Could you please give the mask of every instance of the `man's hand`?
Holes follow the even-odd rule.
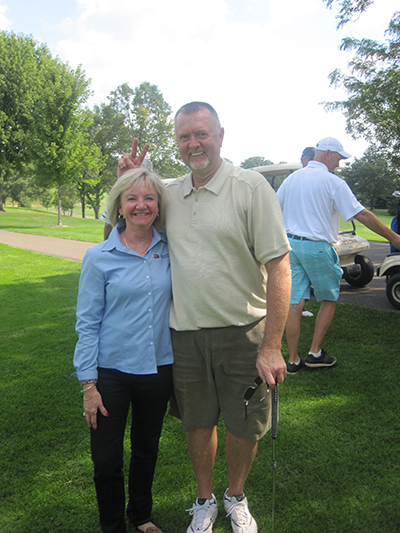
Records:
[[[390,242],[394,247],[400,251],[400,235],[396,235],[398,236],[393,236],[393,237]]]
[[[140,168],[149,148],[149,144],[147,142],[138,157],[137,155],[138,144],[138,140],[136,137],[133,142],[132,150],[130,154],[126,154],[119,160],[117,170],[117,178],[119,178],[126,172],[131,169]]]
[[[274,388],[276,377],[277,383],[283,383],[287,370],[286,364],[279,349],[270,349],[266,347],[262,347],[258,355],[256,366],[260,377],[267,383],[270,389]]]
[[[266,325],[263,343],[259,352],[256,365],[260,376],[263,381],[268,383],[269,387],[273,389],[276,379],[278,383],[283,383],[287,371],[285,362],[281,353],[281,342],[288,313],[290,300],[291,282],[291,273],[289,259],[289,253],[285,254],[272,260],[265,264],[268,275],[267,282],[267,302]]]

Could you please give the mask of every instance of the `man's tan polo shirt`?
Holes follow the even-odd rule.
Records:
[[[266,314],[266,273],[264,265],[272,259],[281,256],[290,250],[285,231],[282,214],[276,194],[262,175],[256,172],[236,167],[224,161],[218,171],[206,185],[197,190],[193,187],[191,173],[168,185],[169,198],[166,216],[166,225],[171,265],[173,296],[170,319],[170,326],[177,330],[194,330],[202,328],[220,327],[250,324]]]

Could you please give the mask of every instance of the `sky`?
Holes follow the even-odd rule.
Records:
[[[353,22],[349,23],[341,30],[336,30],[338,6],[329,11],[321,0],[145,0],[0,0],[0,29],[33,36],[37,41],[46,43],[52,54],[75,69],[80,64],[91,82],[92,95],[87,105],[107,103],[107,96],[121,84],[127,83],[133,88],[146,81],[157,86],[174,114],[181,105],[193,101],[206,101],[216,109],[226,133],[221,154],[237,165],[250,157],[259,156],[274,162],[298,162],[303,149],[328,136],[338,137],[346,151],[360,159],[368,145],[364,140],[354,140],[345,132],[345,119],[341,112],[325,112],[320,102],[347,99],[343,89],[330,86],[328,74],[337,68],[345,72],[353,53],[339,50],[343,37],[368,38],[384,43],[384,33],[394,12],[399,9],[398,0],[375,0],[375,5]]]

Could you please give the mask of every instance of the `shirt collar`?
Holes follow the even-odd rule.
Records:
[[[113,229],[110,234],[107,240],[103,243],[104,245],[102,251],[109,252],[115,249],[119,251],[124,253],[128,253],[128,250],[122,245],[121,240],[119,234],[125,230],[126,226],[125,221],[120,221]],[[149,250],[156,244],[160,241],[167,242],[166,235],[164,231],[159,232],[153,227],[153,238],[148,250]]]
[[[222,162],[219,168],[210,181],[206,183],[203,187],[200,187],[200,189],[206,189],[215,194],[215,195],[219,195],[233,168],[234,168],[232,164],[228,163],[222,159]],[[183,188],[183,196],[185,197],[196,191],[193,185],[192,176],[192,172],[186,176],[184,181]]]
[[[329,172],[328,167],[324,164],[318,161],[313,160],[309,162],[306,168],[308,167],[313,168],[320,168],[321,166]]]

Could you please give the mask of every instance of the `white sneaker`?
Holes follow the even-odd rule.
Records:
[[[198,498],[191,508],[187,510],[193,518],[191,523],[187,530],[187,533],[191,533],[195,532],[200,533],[211,533],[213,529],[213,525],[216,519],[218,513],[218,509],[217,502],[214,495],[212,500],[208,500],[202,505],[198,503]]]
[[[247,498],[243,495],[238,498],[234,496],[228,499],[226,490],[224,498],[224,507],[228,517],[230,517],[232,529],[234,533],[257,533],[258,531],[257,525],[248,508]]]

